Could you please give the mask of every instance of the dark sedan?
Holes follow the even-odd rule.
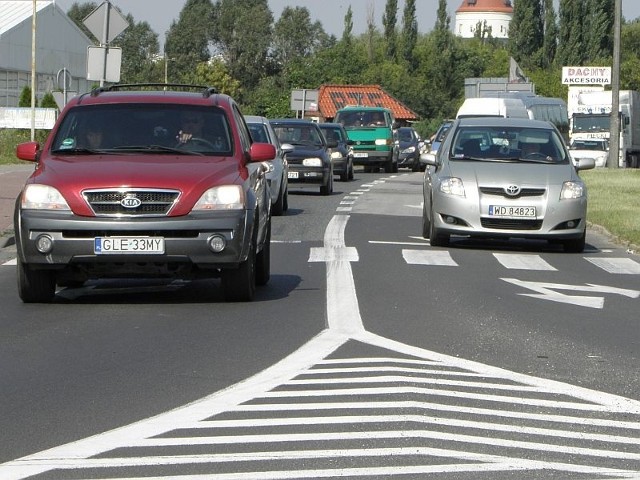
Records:
[[[270,122],[280,142],[292,145],[295,149],[285,156],[289,165],[288,180],[290,187],[304,188],[308,187],[319,188],[322,195],[330,195],[333,191],[333,169],[329,149],[337,146],[336,142],[327,142],[318,125],[312,121],[301,119],[275,119]]]
[[[354,142],[348,138],[346,131],[342,125],[337,123],[322,123],[318,125],[329,143],[336,141],[337,145],[331,149],[331,157],[333,165],[334,174],[339,175],[341,181],[346,181],[354,179],[353,164],[353,152],[351,146]]]
[[[420,170],[420,156],[421,152],[420,149],[421,139],[413,127],[400,127],[395,131],[396,143],[396,147],[398,151],[398,167],[410,168],[411,170],[415,172]]]

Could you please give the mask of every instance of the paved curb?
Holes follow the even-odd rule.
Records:
[[[615,235],[611,233],[605,228],[599,225],[587,222],[587,228],[593,230],[607,237],[610,242],[620,246],[625,246],[627,249],[627,253],[635,254],[640,252],[640,246],[634,244]]]
[[[15,237],[11,234],[6,233],[1,236],[0,237],[0,249],[15,245]]]

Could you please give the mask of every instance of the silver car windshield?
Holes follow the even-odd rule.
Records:
[[[541,163],[567,163],[568,159],[560,137],[553,129],[538,128],[500,127],[460,127],[451,143],[450,160]]]

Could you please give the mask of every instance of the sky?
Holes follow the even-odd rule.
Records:
[[[312,21],[320,21],[325,31],[338,37],[342,35],[344,24],[344,17],[350,4],[353,12],[354,34],[358,35],[365,32],[369,12],[373,9],[373,17],[377,25],[381,27],[386,0],[269,0],[268,2],[276,22],[285,7],[305,7],[309,10]],[[147,21],[158,37],[162,49],[165,35],[173,21],[177,20],[186,0],[111,0],[111,4],[115,6],[125,15],[130,13],[136,22]],[[416,0],[416,14],[420,34],[432,30],[436,20],[438,4],[438,0]],[[629,21],[640,17],[640,0],[622,0],[622,16]],[[462,0],[448,0],[448,12],[454,24],[455,10],[462,5]],[[65,13],[74,2],[85,3],[85,0],[54,0]],[[400,25],[404,6],[404,0],[398,0],[398,22]],[[99,4],[101,0],[91,0]]]

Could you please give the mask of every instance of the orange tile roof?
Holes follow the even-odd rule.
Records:
[[[463,0],[462,4],[456,11],[456,13],[469,12],[488,12],[513,13],[512,1],[498,0],[475,0],[474,2],[470,2],[467,0]]]
[[[378,85],[334,85],[329,84],[320,86],[318,94],[318,108],[320,113],[325,119],[334,117],[338,109],[348,105],[379,106],[387,108],[391,110],[397,120],[418,120],[418,115],[399,101],[385,91]]]

